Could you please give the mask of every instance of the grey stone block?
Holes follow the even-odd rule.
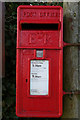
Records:
[[[78,78],[79,76],[78,85],[78,90],[80,90],[80,46],[79,48],[79,52],[78,53],[79,57],[78,62],[79,65],[78,66],[79,71]]]
[[[78,108],[78,99],[77,95],[72,95],[74,96],[69,95],[65,95],[64,98],[63,110],[63,114],[61,118],[79,118],[78,111],[79,113]]]
[[[63,71],[64,69],[63,74],[64,72],[63,76],[64,80],[63,78],[64,85],[63,83],[64,87],[64,90],[67,91],[73,91],[78,90],[78,48],[76,47],[68,47],[64,48],[64,61],[63,59],[64,63],[64,66]]]
[[[64,78],[63,76],[64,80],[64,90],[67,91],[78,90],[79,85],[78,84],[78,69],[79,71],[78,64],[78,47],[76,46],[74,47],[68,47],[64,48],[64,58],[63,56],[64,62]],[[74,2],[76,3],[72,3],[68,2],[69,3],[65,3],[63,4],[64,12],[64,41],[70,43],[78,43],[78,3]]]
[[[63,71],[64,69],[64,74],[63,79],[64,77],[64,82],[63,86],[65,91],[67,92],[68,91],[73,91],[80,90],[80,52],[78,47],[76,46],[72,46],[74,47],[68,47],[64,48],[64,67]],[[76,43],[80,42],[79,33],[80,33],[79,28],[80,27],[79,24],[80,19],[79,16],[80,12],[79,9],[80,3],[74,2],[75,3],[70,2],[66,3],[66,1],[63,5],[64,11],[64,41],[70,43]],[[63,110],[63,114],[62,119],[65,118],[69,118],[73,119],[77,118],[79,120],[80,118],[79,112],[80,110],[79,103],[80,105],[80,99],[79,95],[75,95],[69,96],[71,95],[65,95],[64,98],[63,103],[64,101]]]

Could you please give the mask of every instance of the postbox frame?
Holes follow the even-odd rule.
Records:
[[[17,59],[16,72],[17,73],[16,77],[17,81],[16,79],[16,115],[20,117],[60,117],[62,114],[62,110],[63,94],[63,81],[62,77],[63,78],[62,74],[63,70],[63,34],[62,36],[63,32],[63,20],[62,15],[63,17],[62,7],[60,6],[27,6],[22,5],[18,7],[17,12],[18,12],[17,19],[17,57],[16,61]],[[60,88],[59,95],[60,93],[59,100],[59,114],[56,115],[55,113],[53,116],[53,113],[45,112],[44,113],[41,111],[39,112],[35,111],[31,112],[27,111],[27,115],[23,113],[19,113],[19,104],[21,103],[18,103],[19,99],[19,85],[18,87],[19,81],[19,72],[18,74],[19,70],[18,66],[19,60],[19,51],[23,49],[34,49],[34,53],[35,53],[35,49],[43,49],[44,51],[44,49],[48,50],[46,49],[60,50],[59,53],[60,51],[59,56],[59,80],[60,78],[59,83],[59,90]],[[26,9],[24,8],[34,9],[32,8],[39,9],[52,9],[52,8],[56,9],[60,9],[61,11],[61,19],[60,17],[61,21],[61,38],[59,42],[59,46],[57,47],[46,47],[48,46],[40,47],[39,46],[33,47],[35,46],[29,47],[19,46],[19,34],[21,29],[21,25],[20,24],[24,22],[27,22],[25,21],[20,21],[20,14],[19,16],[20,9]],[[28,62],[28,69],[29,67],[28,77],[30,80],[30,60],[34,60],[34,59],[38,60],[49,60],[49,80],[50,82],[51,71],[50,73],[51,69],[50,65],[52,63],[50,62],[51,60],[52,59],[48,58],[45,59],[45,57],[43,58],[34,58],[36,57],[29,59]],[[48,98],[51,96],[43,96],[41,95],[36,97],[44,98],[42,97]],[[37,96],[28,95],[33,98]],[[45,20],[44,23],[46,22],[47,23],[45,24],[52,22],[50,21],[47,22]],[[41,21],[35,21],[36,23],[40,22],[41,24]],[[57,21],[51,21],[55,23],[57,23],[55,22]],[[51,90],[52,89],[49,89],[49,93]],[[27,21],[30,22],[32,21]],[[50,88],[50,83],[49,86]],[[58,20],[57,22],[58,23]]]

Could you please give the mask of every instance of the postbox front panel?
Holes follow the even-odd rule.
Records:
[[[60,37],[59,39],[60,35],[60,34],[58,30],[52,31],[53,30],[48,31],[47,29],[47,31],[43,30],[44,31],[37,30],[36,32],[31,30],[25,30],[27,31],[23,30],[22,29],[20,36],[20,41],[19,46],[23,46],[26,47],[27,46],[31,48],[34,47],[34,48],[37,47],[37,48],[40,47],[44,47],[44,46],[48,48],[49,47],[53,47],[51,48],[55,47],[59,47],[59,41]],[[35,26],[36,28],[36,25]]]
[[[53,7],[47,6],[42,7],[38,6],[20,6],[18,9],[18,15],[17,26],[18,24],[17,31],[17,52],[16,79],[16,112],[17,116],[22,117],[60,117],[62,114],[62,100],[63,94],[62,81],[62,77],[63,57],[62,38],[62,29],[63,25],[61,28],[62,22],[62,8],[60,7]],[[45,25],[47,24],[44,23],[50,24],[48,25],[56,24],[61,26],[56,26],[55,29],[51,29],[53,28]],[[28,28],[31,26],[26,26],[31,23],[32,28]],[[35,23],[37,25],[35,27],[39,27],[38,28],[34,28],[34,27]],[[39,23],[40,24],[44,26],[45,27],[40,27]],[[38,15],[41,15],[41,19],[39,18],[40,16]],[[26,25],[24,27],[23,23],[24,24]],[[45,12],[48,11],[47,13]],[[49,28],[44,28],[47,27]]]

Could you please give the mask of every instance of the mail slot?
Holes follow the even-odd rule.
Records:
[[[16,57],[16,115],[20,117],[59,117],[62,115],[63,103],[63,78],[62,80],[63,72],[63,12],[62,7],[58,6],[28,6],[22,5],[24,6],[19,6],[17,10],[17,36]]]

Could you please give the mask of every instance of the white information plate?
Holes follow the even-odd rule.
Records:
[[[30,95],[48,95],[49,83],[49,61],[47,60],[31,60],[30,63]]]

